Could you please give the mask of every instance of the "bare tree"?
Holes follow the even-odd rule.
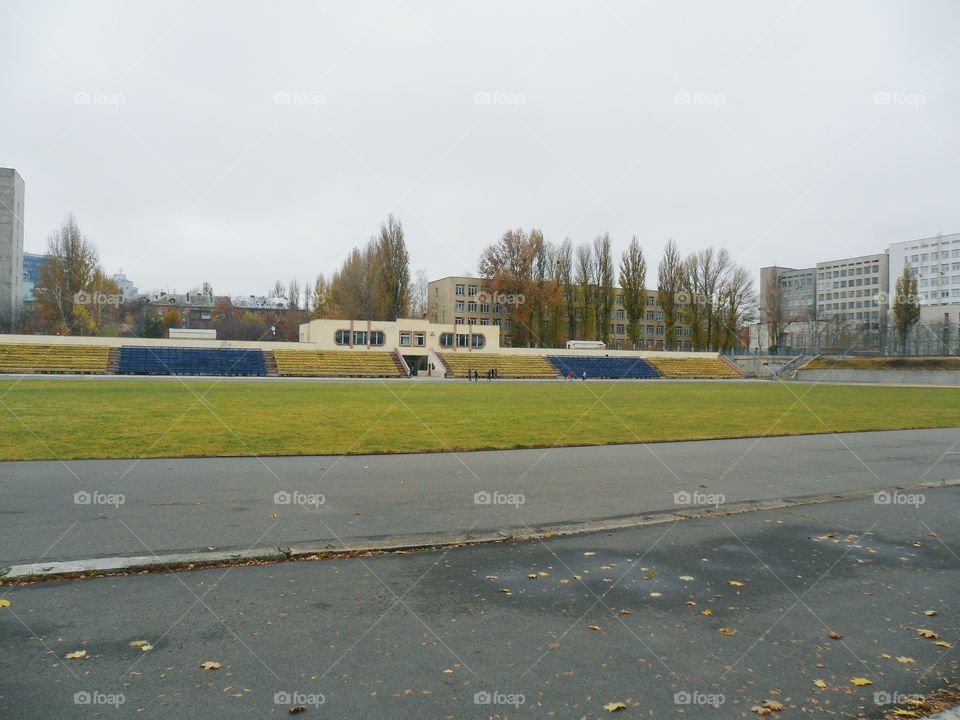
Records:
[[[593,321],[595,316],[592,310],[594,305],[593,274],[593,258],[591,246],[586,242],[576,247],[575,281],[578,293],[577,303],[580,316],[580,323],[578,329],[578,338],[583,339],[595,339],[599,336],[594,332]]]
[[[410,297],[410,316],[414,318],[425,318],[428,313],[428,305],[429,279],[426,270],[421,269],[416,272],[411,288]]]
[[[619,278],[623,300],[628,322],[628,334],[631,344],[635,349],[639,334],[639,321],[642,317],[645,307],[645,289],[647,265],[643,252],[635,235],[628,248],[622,255]]]
[[[301,293],[301,289],[299,281],[294,279],[289,282],[287,295],[286,296],[288,309],[295,310],[300,310],[299,306]]]
[[[669,350],[675,350],[678,344],[677,326],[678,322],[677,296],[682,286],[682,263],[676,242],[672,239],[667,240],[658,269],[658,294],[662,306],[665,326],[665,348]]]

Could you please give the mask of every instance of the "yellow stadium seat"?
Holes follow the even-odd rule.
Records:
[[[108,364],[110,348],[106,346],[82,345],[0,344],[0,373],[24,373],[105,374],[109,372]]]

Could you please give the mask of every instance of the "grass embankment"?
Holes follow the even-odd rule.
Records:
[[[824,356],[819,356],[806,365],[803,369],[825,370],[830,369],[896,370],[921,370],[954,371],[960,370],[960,357],[856,357],[844,358]]]
[[[0,380],[0,460],[37,459],[375,453],[620,443],[751,436],[960,426],[960,389],[786,385],[753,383],[577,383],[319,383],[122,380],[31,380]]]

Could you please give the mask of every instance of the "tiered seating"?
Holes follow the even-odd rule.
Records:
[[[667,378],[733,379],[744,376],[719,357],[708,358],[686,357],[679,358],[654,356],[647,358],[651,365]]]
[[[262,351],[250,349],[216,349],[142,346],[122,346],[118,370],[121,374],[170,375],[256,376],[267,375]]]
[[[382,351],[327,351],[279,350],[274,352],[278,375],[283,376],[328,377],[405,377],[393,353]]]
[[[558,372],[545,357],[537,355],[504,355],[467,352],[460,353],[440,353],[439,355],[448,368],[448,377],[466,378],[469,371],[477,371],[482,378],[491,369],[496,370],[498,378],[555,378]]]
[[[566,356],[548,356],[548,359],[562,375],[567,375],[571,370],[575,378],[581,378],[585,371],[588,378],[635,379],[649,379],[661,377],[660,373],[642,358],[618,356],[611,357],[605,356]]]
[[[0,373],[61,373],[106,374],[108,370],[109,348],[105,346],[66,345],[0,344]]]

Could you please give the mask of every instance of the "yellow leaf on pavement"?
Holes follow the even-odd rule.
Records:
[[[7,599],[0,599],[0,608],[4,608],[12,606],[11,605],[11,601]]]
[[[814,685],[819,688],[824,688],[828,687],[827,683],[823,680],[822,679],[818,679],[814,681]]]
[[[855,677],[851,679],[851,683],[856,686],[865,686],[874,684],[869,679],[861,677]]]
[[[201,663],[201,667],[206,670],[217,670],[221,668],[221,663],[214,661],[206,661]]]
[[[74,651],[69,653],[65,655],[65,659],[71,660],[74,659],[80,659],[86,657],[87,654],[85,650]]]
[[[621,702],[611,702],[603,705],[603,709],[609,712],[615,712],[624,710],[627,706]]]

